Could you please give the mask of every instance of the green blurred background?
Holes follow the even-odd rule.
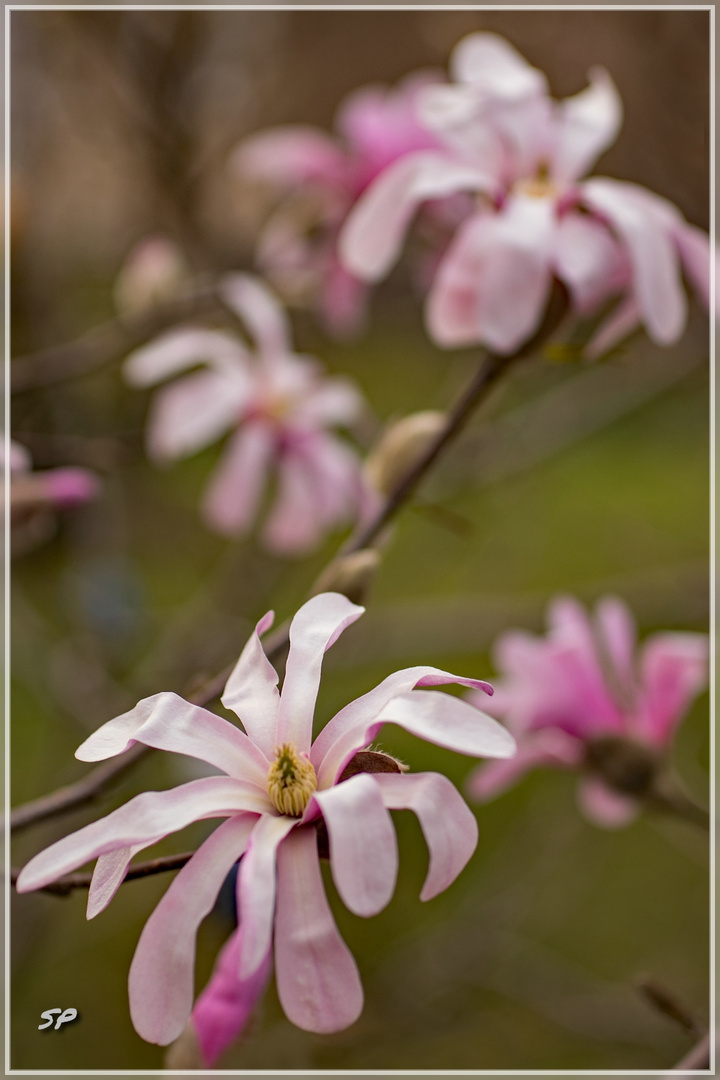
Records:
[[[112,283],[132,244],[155,230],[174,236],[204,269],[248,268],[258,207],[226,171],[227,155],[240,137],[273,123],[303,121],[329,126],[339,98],[363,82],[394,81],[413,68],[444,65],[454,43],[472,28],[499,31],[548,75],[556,96],[578,92],[592,63],[608,67],[626,104],[624,131],[595,171],[645,184],[675,202],[691,222],[708,225],[709,15],[690,11],[167,12],[12,12],[12,290],[14,354],[24,354],[71,339],[113,316]],[[361,1019],[347,1031],[324,1038],[299,1031],[284,1018],[272,988],[243,1044],[229,1051],[221,1065],[238,1069],[667,1069],[688,1050],[694,1038],[651,1008],[634,985],[642,973],[660,980],[705,1024],[708,1019],[709,918],[706,838],[683,824],[647,817],[617,834],[591,827],[577,814],[573,776],[539,773],[477,813],[481,840],[470,866],[445,894],[425,905],[418,898],[428,859],[419,828],[409,813],[396,814],[402,869],[393,903],[371,921],[351,916],[327,887],[341,932],[359,962],[367,1000]],[[327,656],[318,722],[399,666],[425,662],[477,677],[493,677],[488,648],[499,631],[517,625],[540,631],[548,598],[569,591],[590,602],[611,590],[629,600],[644,634],[659,629],[708,629],[709,375],[707,319],[696,307],[682,343],[665,351],[640,338],[598,367],[529,361],[496,393],[396,525],[364,617]],[[12,602],[12,804],[31,799],[85,774],[72,753],[88,732],[148,693],[188,688],[235,659],[253,622],[271,606],[281,619],[297,609],[340,537],[306,560],[280,561],[250,542],[230,543],[206,531],[197,514],[198,499],[219,447],[163,471],[148,466],[141,444],[147,396],[123,386],[117,358],[94,373],[13,396],[13,434],[32,451],[37,466],[88,465],[103,475],[103,497],[60,520],[48,541],[14,560]],[[170,879],[160,876],[127,884],[100,918],[85,922],[85,895],[12,897],[12,1068],[145,1070],[162,1066],[163,1051],[135,1035],[127,1011],[127,972],[140,929]],[[294,316],[297,346],[358,379],[375,413],[367,432],[413,409],[444,408],[467,381],[478,359],[472,351],[441,353],[424,338],[418,303],[401,272],[375,291],[369,333],[346,345],[326,340],[307,311]],[[153,753],[95,806],[26,830],[13,847],[18,867],[42,847],[146,789],[170,786],[196,775],[190,762]],[[708,696],[701,697],[681,730],[674,753],[678,773],[699,802],[708,801]],[[388,728],[381,744],[418,770],[439,769],[461,786],[473,763]],[[203,986],[232,924],[222,904],[200,931],[196,985]],[[38,1031],[41,1010],[77,1007],[80,1019],[57,1032]],[[158,845],[158,853],[187,850],[207,834],[207,823]]]

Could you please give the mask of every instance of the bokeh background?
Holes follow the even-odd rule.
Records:
[[[329,127],[342,95],[367,82],[392,82],[416,67],[443,67],[454,43],[471,29],[499,31],[548,76],[557,97],[582,90],[591,64],[607,66],[625,102],[625,127],[595,171],[642,183],[670,199],[697,225],[708,227],[709,14],[695,11],[77,11],[12,12],[12,332],[15,357],[75,338],[114,317],[113,283],[131,245],[153,231],[171,235],[204,273],[249,267],[262,197],[229,175],[227,157],[240,137],[274,123],[303,122]],[[366,993],[365,1013],[349,1030],[325,1038],[299,1031],[285,1020],[272,988],[243,1044],[229,1051],[222,1064],[237,1069],[667,1069],[689,1049],[694,1037],[652,1008],[635,985],[642,974],[659,979],[704,1025],[708,1018],[708,883],[706,838],[681,823],[647,817],[617,834],[591,827],[576,812],[573,777],[539,773],[477,813],[481,840],[471,864],[449,891],[427,905],[417,900],[428,859],[416,819],[399,813],[401,877],[391,906],[370,921],[351,916],[327,887],[341,932],[359,962]],[[659,628],[708,629],[708,319],[695,307],[681,344],[663,351],[641,337],[597,367],[534,360],[517,369],[397,523],[364,617],[327,656],[319,722],[399,666],[425,662],[480,677],[492,677],[488,646],[504,627],[541,628],[547,599],[562,591],[590,601],[614,591],[632,603],[644,635]],[[252,623],[271,606],[283,617],[294,612],[341,538],[304,560],[280,561],[251,541],[233,544],[206,531],[196,509],[218,447],[164,471],[147,465],[141,439],[148,397],[122,384],[120,343],[102,367],[76,378],[22,389],[12,397],[13,434],[31,450],[38,467],[70,464],[90,466],[103,476],[102,498],[58,520],[44,543],[14,559],[12,602],[12,803],[33,798],[85,774],[72,753],[88,732],[150,692],[187,689],[235,659]],[[170,879],[162,876],[126,884],[105,914],[86,924],[84,895],[12,897],[12,1067],[25,1069],[161,1068],[163,1052],[136,1036],[128,1016],[126,976],[141,926]],[[473,350],[441,352],[425,339],[418,302],[401,271],[375,290],[368,333],[349,343],[330,342],[307,311],[293,315],[298,346],[358,380],[374,410],[365,438],[392,416],[448,405],[478,362]],[[22,832],[13,850],[14,864],[142,790],[170,786],[193,775],[190,764],[154,753],[95,805]],[[682,727],[675,750],[676,769],[697,800],[707,802],[708,702],[704,695]],[[473,763],[387,728],[381,744],[417,769],[438,769],[461,785]],[[231,925],[227,901],[207,920],[198,939],[197,986],[203,986]],[[37,1030],[42,1009],[75,1006],[81,1018],[58,1033]],[[158,853],[187,850],[208,831],[203,824],[158,846]]]

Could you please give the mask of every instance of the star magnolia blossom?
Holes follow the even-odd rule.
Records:
[[[502,677],[489,708],[493,715],[503,718],[518,740],[518,753],[511,761],[483,766],[470,775],[467,791],[482,801],[496,796],[534,767],[585,768],[598,756],[594,750],[608,741],[649,751],[646,761],[661,764],[678,726],[691,703],[707,682],[708,641],[704,634],[663,632],[651,636],[644,644],[636,661],[636,632],[631,613],[621,600],[609,597],[599,601],[593,621],[578,602],[569,597],[557,599],[549,608],[549,632],[545,638],[516,630],[502,635],[495,646],[495,660]],[[608,827],[622,826],[638,815],[640,800],[609,786],[598,774],[589,771],[578,782],[581,808],[593,822]]]
[[[494,720],[459,698],[420,688],[455,683],[491,692],[488,684],[425,666],[396,671],[368,693],[342,708],[312,742],[312,724],[324,653],[364,611],[339,594],[326,592],[308,601],[294,617],[282,695],[277,688],[278,677],[261,647],[260,636],[272,624],[272,612],[260,621],[226,684],[221,702],[242,719],[245,730],[170,693],[157,694],[99,728],[75,753],[82,761],[100,761],[123,752],[136,742],[201,758],[226,774],[195,780],[170,790],[143,793],[104,818],[55,843],[30,861],[17,879],[20,892],[39,888],[97,857],[88,899],[88,918],[104,909],[120,885],[134,854],[197,819],[226,818],[182,868],[144,927],[129,973],[130,1010],[136,1031],[146,1040],[166,1045],[182,1034],[192,1009],[195,935],[233,864],[242,857],[237,884],[240,929],[223,954],[218,976],[225,990],[208,1008],[201,1000],[195,1018],[205,1059],[213,1059],[242,1022],[266,978],[274,938],[274,963],[280,1001],[291,1022],[313,1032],[334,1032],[351,1024],[362,1011],[362,988],[354,959],[339,935],[326,899],[320,872],[316,824],[322,818],[328,834],[333,879],[343,901],[356,915],[371,916],[387,905],[394,891],[399,856],[389,809],[410,808],[417,814],[430,851],[430,865],[420,899],[430,899],[450,884],[469,860],[478,839],[475,819],[452,784],[440,774],[361,773],[339,782],[348,763],[375,738],[384,723],[394,723],[423,738],[465,754],[505,757],[515,752],[514,739]]]
[[[291,125],[262,132],[243,141],[235,152],[232,165],[243,176],[265,182],[287,196],[264,228],[259,244],[259,262],[281,290],[292,296],[311,293],[315,297],[329,331],[339,334],[355,331],[363,320],[367,287],[340,265],[335,251],[338,231],[355,201],[380,171],[405,154],[439,145],[434,134],[416,120],[415,107],[419,92],[439,78],[427,72],[411,75],[392,89],[369,85],[354,92],[342,103],[335,118],[339,140],[312,126]]]
[[[621,123],[621,102],[611,78],[603,68],[591,69],[588,89],[559,103],[548,98],[546,76],[532,67],[503,39],[491,34],[473,34],[458,43],[450,62],[456,85],[427,88],[418,104],[418,115],[444,144],[444,149],[407,155],[379,175],[349,216],[339,240],[340,259],[348,271],[369,282],[383,277],[397,258],[412,216],[422,202],[460,192],[477,192],[477,207],[462,223],[438,267],[428,296],[426,313],[429,332],[440,345],[451,348],[480,342],[501,353],[514,352],[539,326],[554,276],[567,285],[576,312],[592,316],[614,297],[620,300],[589,346],[588,356],[599,355],[642,323],[654,341],[666,345],[678,339],[685,325],[687,303],[680,275],[681,266],[706,305],[710,305],[710,252],[708,236],[686,222],[672,203],[638,185],[601,177],[580,181],[599,155],[614,141]]]
[[[152,386],[201,363],[206,365],[156,392],[147,427],[148,453],[157,463],[185,457],[218,440],[229,431],[233,433],[205,494],[203,509],[207,522],[219,532],[239,536],[246,533],[257,516],[267,479],[275,467],[278,474],[278,492],[261,537],[269,548],[281,554],[302,554],[314,547],[327,530],[354,518],[366,507],[367,493],[362,484],[359,461],[352,448],[329,431],[332,426],[351,424],[363,409],[361,396],[349,379],[323,376],[318,361],[293,354],[287,317],[273,296],[255,278],[234,274],[226,279],[221,289],[226,303],[236,311],[254,339],[256,351],[252,354],[239,338],[224,332],[189,326],[172,330],[132,354],[125,363],[125,376],[136,386]]]

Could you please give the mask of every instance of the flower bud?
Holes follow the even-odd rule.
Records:
[[[116,307],[121,314],[137,314],[173,299],[190,286],[190,270],[178,246],[171,240],[162,236],[149,236],[135,246],[126,260],[115,283],[114,296]]]
[[[391,424],[384,432],[366,460],[364,469],[366,478],[371,485],[383,495],[388,496],[402,481],[446,424],[446,415],[438,411],[424,411],[407,416]]]
[[[352,603],[362,604],[373,581],[381,560],[380,554],[377,550],[367,548],[335,559],[325,568],[316,580],[312,588],[312,596],[325,592],[337,592],[347,597]]]

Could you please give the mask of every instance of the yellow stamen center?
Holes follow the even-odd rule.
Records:
[[[306,754],[300,754],[292,743],[285,743],[277,748],[275,760],[270,767],[267,778],[268,793],[275,808],[282,814],[295,817],[301,817],[312,795],[317,789],[317,780],[315,770]]]

